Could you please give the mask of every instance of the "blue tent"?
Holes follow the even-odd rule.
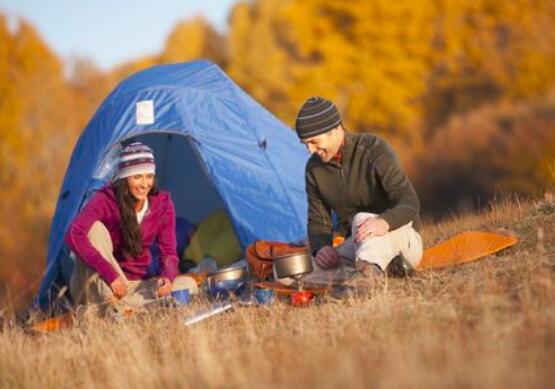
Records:
[[[196,223],[216,209],[226,209],[243,249],[256,239],[288,241],[303,239],[306,234],[306,204],[304,180],[304,169],[308,154],[293,132],[244,92],[218,66],[203,60],[186,63],[156,66],[137,73],[120,83],[102,103],[80,137],[73,152],[60,193],[50,231],[46,273],[40,287],[37,303],[43,309],[48,308],[60,287],[68,282],[73,266],[62,239],[72,219],[94,191],[111,180],[115,172],[118,152],[127,142],[138,140],[154,148],[157,165],[157,181],[160,187],[171,192],[177,215]]]

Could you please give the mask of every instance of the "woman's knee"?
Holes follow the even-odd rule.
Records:
[[[92,224],[92,225],[87,235],[90,240],[92,237],[104,235],[109,235],[109,232],[107,228],[102,222],[98,221],[97,221]]]
[[[96,221],[91,227],[87,235],[89,241],[95,248],[99,249],[103,247],[108,247],[111,251],[113,247],[111,236],[108,230],[104,224],[100,221]]]

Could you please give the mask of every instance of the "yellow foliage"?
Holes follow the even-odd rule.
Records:
[[[422,7],[421,2],[407,1],[342,1],[323,0],[307,2],[298,1],[291,5],[287,11],[294,30],[298,32],[300,53],[308,66],[298,72],[299,81],[292,89],[293,99],[300,100],[309,93],[326,95],[336,100],[354,131],[363,131],[385,129],[405,129],[421,112],[416,100],[425,92],[424,76],[427,69],[426,62],[430,50],[429,45],[432,35],[431,23],[433,15],[429,7]]]
[[[165,47],[160,57],[160,62],[165,63],[181,62],[199,59],[209,59],[221,66],[225,66],[225,61],[226,55],[224,38],[219,35],[203,18],[199,17],[177,24],[167,39]]]
[[[288,91],[288,87],[293,80],[292,74],[296,65],[292,57],[292,47],[294,43],[291,39],[289,25],[282,11],[289,0],[267,0],[251,3],[241,2],[235,6],[230,15],[229,38],[229,64],[226,70],[234,80],[265,106],[284,119],[288,121],[294,117],[297,107],[291,100]]]
[[[444,122],[451,113],[460,112],[498,98],[517,99],[536,96],[547,92],[555,80],[555,29],[551,28],[555,19],[555,3],[549,0],[502,2],[487,0],[429,0],[371,1],[349,0],[341,1],[329,0],[295,1],[259,0],[239,3],[233,10],[230,20],[229,45],[230,58],[228,71],[237,82],[284,120],[292,125],[297,108],[309,95],[322,95],[332,99],[338,104],[351,130],[359,132],[380,132],[396,142],[402,142],[409,147],[422,147],[429,131]]]
[[[437,25],[433,41],[434,48],[429,76],[428,97],[426,103],[428,111],[439,111],[439,119],[430,114],[427,124],[433,126],[441,124],[451,113],[465,111],[486,101],[502,99],[515,100],[537,96],[547,93],[555,81],[555,32],[552,27],[555,20],[555,2],[548,0],[500,2],[489,0],[463,0],[459,1],[435,0],[434,4],[437,10]]]
[[[37,259],[44,258],[46,235],[49,221],[72,143],[76,134],[72,110],[72,100],[63,76],[62,62],[51,52],[31,26],[23,21],[12,32],[7,27],[5,18],[0,16],[0,185],[3,189],[0,194],[0,221],[0,256],[4,258],[2,268],[11,268],[10,275],[23,281],[31,276],[38,276]]]

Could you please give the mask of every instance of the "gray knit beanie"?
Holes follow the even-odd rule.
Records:
[[[342,124],[342,119],[336,107],[332,102],[321,97],[309,97],[302,106],[297,116],[295,127],[298,135],[301,140],[320,135],[327,132],[341,124]]]

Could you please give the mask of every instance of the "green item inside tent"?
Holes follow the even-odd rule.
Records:
[[[220,269],[239,260],[243,257],[241,247],[233,229],[231,222],[227,214],[224,210],[217,210],[208,216],[199,224],[188,245],[184,252],[183,258],[199,263],[204,257],[209,256],[214,258],[217,262]]]

